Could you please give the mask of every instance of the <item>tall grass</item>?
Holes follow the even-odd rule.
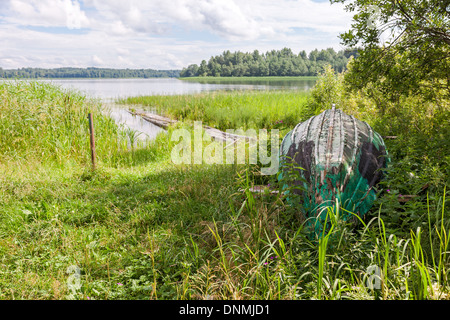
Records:
[[[311,241],[302,224],[293,225],[291,216],[289,225],[280,218],[286,213],[282,206],[283,196],[274,196],[268,193],[255,197],[249,190],[253,181],[244,173],[241,177],[242,194],[238,195],[229,221],[212,221],[197,242],[207,242],[212,249],[212,261],[207,254],[204,258],[197,256],[201,263],[196,270],[191,268],[183,289],[184,298],[247,299],[450,299],[450,288],[448,282],[439,280],[438,271],[447,268],[450,261],[447,256],[432,262],[425,253],[426,249],[422,243],[424,237],[420,229],[410,233],[410,237],[402,238],[386,232],[383,219],[379,216],[374,217],[357,228],[340,220],[339,206],[335,207],[336,212],[329,208],[328,215],[331,226],[318,241]],[[440,250],[446,250],[448,243],[442,242]],[[276,202],[280,206],[272,206]]]
[[[87,115],[90,111],[96,115],[97,128],[97,135],[101,136],[110,135],[117,129],[109,119],[100,116],[99,105],[93,102],[88,102],[84,96],[74,93],[65,92],[49,84],[37,82],[29,82],[18,81],[0,83],[0,134],[2,138],[0,142],[0,147],[2,158],[16,159],[21,158],[36,158],[58,160],[59,162],[63,158],[70,158],[82,161],[86,159],[89,147],[85,138],[88,134],[88,127],[86,123]],[[99,140],[99,153],[102,154],[106,145]]]
[[[245,130],[249,128],[258,129],[266,128],[266,129],[295,126],[299,122],[306,119],[311,113],[307,107],[308,101],[308,93],[303,91],[274,91],[235,91],[231,92],[219,91],[197,94],[165,96],[150,96],[132,97],[120,101],[126,104],[138,104],[155,110],[164,115],[181,120],[195,120],[202,121],[206,124],[222,130],[241,128]]]
[[[154,145],[150,146],[146,156],[141,152],[128,152],[137,145],[141,150],[144,144],[137,141],[137,134],[125,128],[118,127],[112,118],[103,110],[100,102],[88,99],[83,95],[71,90],[65,90],[52,84],[35,81],[10,81],[0,83],[0,148],[0,163],[11,161],[26,163],[34,161],[42,162],[53,161],[62,164],[71,161],[88,165],[90,157],[88,113],[93,113],[97,156],[99,163],[109,166],[130,165],[145,161],[142,157],[152,159],[159,150],[150,150]]]

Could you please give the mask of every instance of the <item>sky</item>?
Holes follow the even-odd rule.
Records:
[[[352,14],[346,12],[341,4],[332,4],[327,0],[134,0],[0,0],[0,68],[11,69],[26,67],[54,68],[63,67],[92,67],[169,70],[183,68],[221,54],[226,50],[248,52],[257,50],[261,53],[286,47],[297,53],[304,49],[307,53],[315,49],[333,48],[337,51],[343,49],[338,35],[350,29]]]

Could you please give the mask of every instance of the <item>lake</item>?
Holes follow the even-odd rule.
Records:
[[[298,90],[302,90],[306,91],[312,88],[316,80],[309,78],[302,79],[301,77],[297,78],[289,77],[285,79],[278,77],[273,80],[265,78],[261,80],[249,79],[219,79],[215,78],[211,79],[187,80],[181,80],[172,78],[132,79],[60,79],[39,80],[49,82],[66,88],[75,89],[91,97],[102,99],[104,101],[111,102],[116,99],[133,96],[156,95],[193,94],[207,91],[224,90],[272,90],[277,89]]]
[[[131,79],[50,79],[40,80],[38,81],[49,82],[67,89],[77,90],[89,97],[99,99],[102,101],[105,111],[115,120],[118,125],[122,125],[138,132],[140,140],[153,139],[158,133],[166,131],[165,130],[139,117],[133,116],[127,112],[127,106],[119,105],[114,102],[118,99],[135,96],[156,95],[194,94],[208,91],[225,90],[296,90],[309,91],[314,85],[316,79],[297,77],[299,78],[289,77],[283,78],[277,77],[270,79],[266,77],[260,80],[255,78],[247,79],[243,78],[223,79],[211,78],[197,79],[189,80],[181,80],[173,78]]]

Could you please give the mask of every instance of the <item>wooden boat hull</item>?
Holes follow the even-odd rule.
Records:
[[[303,190],[293,189],[292,192],[302,196],[302,209],[304,217],[311,220],[308,226],[313,226],[316,232],[322,231],[322,224],[325,219],[327,208],[336,206],[336,199],[342,209],[339,216],[345,220],[356,218],[351,212],[361,217],[370,210],[376,198],[376,186],[383,177],[383,168],[386,168],[388,162],[387,151],[382,137],[365,122],[358,120],[338,109],[333,108],[300,123],[284,137],[280,150],[280,157],[293,162],[305,170],[300,170],[300,174],[304,181],[297,181],[296,184],[303,185]],[[285,189],[289,190],[289,185],[284,185]],[[282,179],[284,174],[282,172],[279,178]]]

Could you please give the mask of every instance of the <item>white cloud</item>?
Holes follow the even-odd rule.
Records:
[[[284,0],[275,2],[271,0],[172,0],[168,1],[152,0],[7,0],[0,0],[2,9],[0,16],[0,37],[2,44],[0,51],[0,68],[32,67],[91,66],[168,69],[179,69],[192,63],[198,63],[226,50],[247,52],[257,49],[261,52],[286,47],[292,48],[294,52],[332,47],[339,49],[338,34],[349,29],[351,17],[340,4],[318,3],[311,0]]]
[[[167,13],[159,11],[159,1],[140,1],[132,0],[126,1],[120,0],[90,0],[85,2],[86,5],[95,8],[97,13],[97,23],[95,27],[105,31],[109,31],[109,25],[121,26],[117,28],[125,34],[131,32],[143,34],[162,34],[168,31],[167,27],[162,24]]]
[[[169,33],[173,26],[202,31],[209,31],[226,40],[238,41],[252,40],[260,38],[277,38],[281,34],[285,34],[292,28],[313,28],[323,32],[335,33],[343,30],[343,26],[349,26],[349,15],[345,14],[340,4],[335,4],[331,6],[329,2],[315,2],[311,0],[284,1],[254,0],[241,1],[233,0],[194,0],[148,1],[135,0],[125,1],[114,0],[108,1],[90,0],[84,2],[97,9],[102,18],[111,23],[120,23],[130,31],[160,35]]]
[[[93,55],[92,58],[92,62],[96,65],[103,65],[104,63],[104,61],[96,55]]]
[[[89,20],[86,15],[81,9],[80,4],[77,0],[10,0],[9,4],[10,14],[7,16],[6,21],[17,24],[49,27],[56,26],[60,27],[77,28],[87,27],[89,24]]]
[[[274,33],[272,27],[262,24],[255,20],[251,13],[246,10],[246,7],[229,0],[218,0],[200,1],[196,2],[187,0],[171,1],[161,2],[161,6],[165,7],[165,11],[170,12],[172,21],[177,21],[191,28],[202,30],[206,29],[226,39],[233,40],[247,40],[254,39],[262,35]]]

